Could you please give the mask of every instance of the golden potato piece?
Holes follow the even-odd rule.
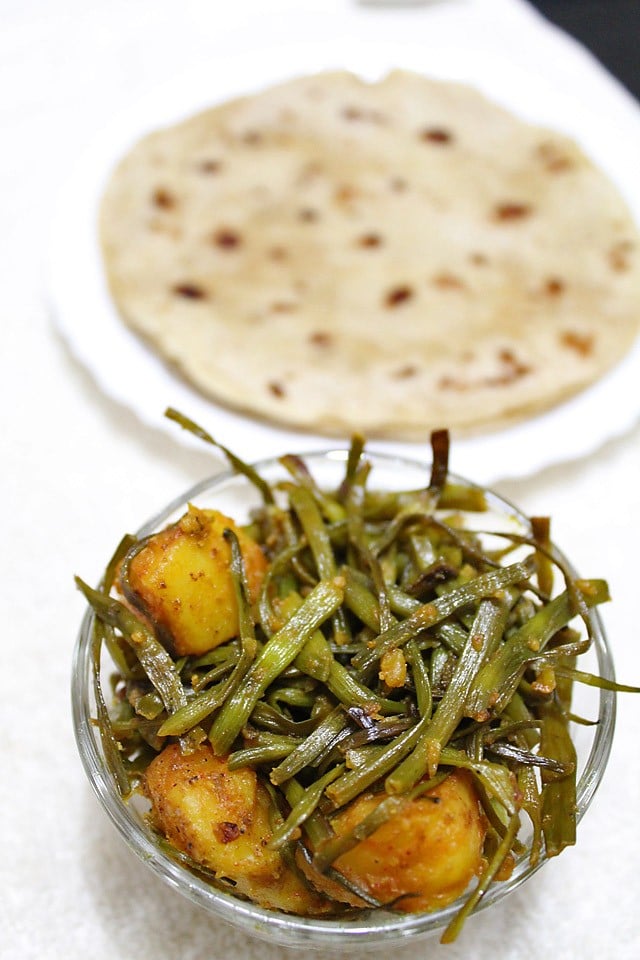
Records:
[[[328,908],[327,902],[312,892],[300,877],[287,866],[278,852],[269,849],[267,845],[272,834],[269,817],[269,796],[252,769],[246,768],[229,771],[225,757],[216,757],[208,744],[185,756],[176,743],[166,747],[147,767],[145,784],[155,821],[159,829],[174,846],[216,873],[233,881],[237,891],[264,907],[305,915],[323,912]]]
[[[238,632],[238,612],[230,569],[230,548],[223,535],[226,528],[233,530],[238,538],[246,570],[252,603],[257,599],[266,568],[267,562],[259,546],[230,519],[217,511],[200,509],[190,506],[188,512],[175,524],[151,537],[147,543],[134,557],[129,565],[128,586],[137,601],[176,655],[200,655],[236,636]]]
[[[394,816],[370,836],[335,861],[334,866],[361,889],[365,890],[382,902],[387,903],[404,894],[414,894],[398,902],[397,908],[406,912],[430,911],[444,906],[459,896],[480,868],[486,827],[471,777],[465,771],[455,771],[438,786],[413,801],[406,810]],[[348,833],[374,809],[385,795],[365,794],[336,816],[331,823],[339,836]]]

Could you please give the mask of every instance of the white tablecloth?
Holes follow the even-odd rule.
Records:
[[[102,393],[56,331],[48,312],[44,276],[48,226],[60,187],[78,154],[109,119],[159,80],[235,47],[247,57],[256,46],[309,36],[326,40],[351,29],[355,36],[418,37],[444,16],[456,18],[466,39],[484,33],[495,42],[517,22],[534,29],[534,18],[519,0],[435,0],[393,12],[339,0],[180,0],[2,0],[0,37],[2,348],[0,352],[1,428],[4,547],[0,559],[5,615],[0,657],[0,711],[5,772],[0,779],[1,858],[0,863],[0,957],[111,960],[116,956],[148,960],[201,960],[241,956],[283,960],[293,952],[260,943],[215,921],[161,884],[123,845],[90,791],[76,754],[69,708],[70,655],[84,606],[72,583],[73,572],[95,581],[120,532],[133,528],[180,491],[214,470],[217,462],[208,452],[184,448],[164,432],[143,427],[127,408]],[[441,948],[435,941],[393,950],[399,960],[432,952],[446,958],[564,958],[634,960],[640,955],[639,909],[640,699],[620,696],[616,739],[605,780],[580,829],[578,846],[550,864],[506,902],[471,921],[456,945]],[[549,468],[527,479],[500,483],[499,489],[529,512],[554,516],[554,535],[584,574],[607,577],[615,600],[604,613],[619,677],[640,683],[637,552],[640,529],[640,429],[636,426],[589,458]],[[563,39],[549,35],[549,56],[561,55]]]

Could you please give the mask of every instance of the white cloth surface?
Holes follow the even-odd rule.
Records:
[[[514,27],[522,28],[522,61],[534,56],[527,41],[539,20],[521,0],[435,0],[391,11],[341,0],[180,0],[0,0],[0,114],[1,118],[0,197],[3,344],[0,353],[1,429],[4,548],[0,558],[5,614],[0,657],[0,715],[5,773],[0,780],[0,814],[3,853],[0,863],[0,959],[5,960],[111,960],[117,956],[139,960],[215,960],[234,957],[286,960],[294,951],[264,944],[220,923],[167,888],[127,851],[92,794],[75,750],[69,703],[70,657],[84,606],[71,581],[74,571],[94,582],[120,533],[135,527],[179,492],[215,470],[218,461],[207,452],[182,447],[164,433],[143,427],[128,410],[101,393],[56,332],[47,309],[43,275],[48,225],[58,190],[79,152],[110,118],[155,82],[234,47],[246,57],[256,45],[311,36],[328,41],[345,30],[358,37],[419,35],[453,16],[466,40],[481,35],[513,43]],[[457,960],[570,958],[634,960],[640,955],[639,864],[640,756],[640,698],[620,695],[616,737],[605,779],[579,830],[578,845],[547,866],[506,901],[470,921],[456,945],[441,948],[434,939],[393,949],[398,960],[429,954]],[[501,484],[498,490],[531,513],[552,514],[554,535],[584,575],[607,577],[615,601],[603,612],[620,679],[640,683],[637,546],[640,535],[640,427],[636,427],[587,459],[552,467],[530,478]],[[585,98],[591,95],[587,77],[603,78],[589,57],[555,31],[545,34],[546,56],[562,58],[567,70],[585,69]]]

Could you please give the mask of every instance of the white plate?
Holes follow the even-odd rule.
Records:
[[[216,55],[208,66],[156,88],[110,125],[85,153],[62,195],[54,223],[48,268],[49,293],[56,322],[76,356],[88,367],[102,390],[134,411],[144,424],[169,430],[179,441],[191,442],[189,436],[162,417],[167,405],[178,408],[243,457],[257,459],[286,450],[304,451],[326,446],[326,439],[317,435],[287,431],[216,405],[183,382],[119,319],[106,288],[96,230],[97,211],[102,190],[115,163],[138,138],[158,126],[172,122],[216,102],[298,74],[329,68],[348,68],[371,80],[397,66],[471,83],[525,119],[562,130],[575,138],[618,186],[640,223],[640,182],[635,164],[640,153],[640,109],[597,65],[581,60],[581,52],[568,43],[567,58],[577,57],[574,72],[547,55],[543,76],[530,68],[537,58],[504,53],[504,34],[495,45],[483,38],[482,46],[458,39],[450,47],[442,43],[442,34],[418,45],[370,42],[360,38],[316,45],[307,43],[225,57]],[[591,388],[550,411],[509,429],[455,442],[451,468],[482,483],[530,475],[547,466],[589,454],[607,440],[630,430],[640,416],[640,340],[624,361]],[[378,442],[370,447],[420,457],[425,448],[415,444]],[[539,25],[539,37],[548,28]]]

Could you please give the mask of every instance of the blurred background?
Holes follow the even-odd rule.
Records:
[[[569,32],[588,47],[625,85],[636,97],[640,97],[640,58],[638,54],[638,42],[640,38],[640,3],[636,0],[533,0],[533,5],[553,23]]]

